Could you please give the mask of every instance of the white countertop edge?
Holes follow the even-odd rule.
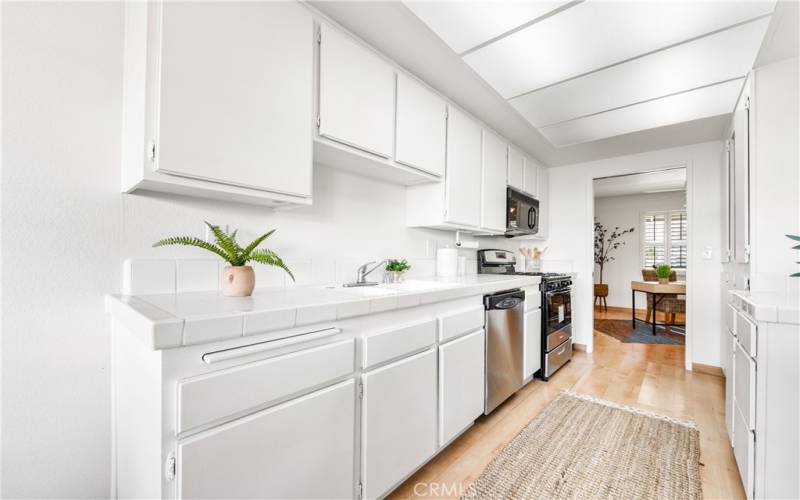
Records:
[[[508,289],[536,286],[542,281],[539,276],[498,276],[495,281],[488,274],[470,277],[448,278],[431,278],[415,280],[443,283],[443,287],[411,291],[382,289],[385,293],[374,296],[360,295],[356,289],[350,294],[340,290],[320,293],[327,288],[320,285],[295,287],[290,291],[257,291],[247,304],[236,305],[236,299],[224,297],[215,292],[193,292],[181,294],[165,294],[158,296],[136,296],[110,294],[105,297],[105,311],[148,344],[153,349],[165,349],[261,334],[268,332],[371,314],[496,292]],[[182,296],[187,297],[192,293],[207,300],[222,302],[223,307],[198,314],[176,315],[149,301],[148,297],[177,302]],[[193,331],[204,326],[212,328],[215,322],[227,319],[241,322],[241,327],[207,336],[201,333],[199,338],[187,338],[186,324],[191,324]],[[248,318],[280,318],[265,328],[249,329]],[[312,301],[292,304],[291,294],[298,297],[305,291],[325,296]],[[269,304],[270,293],[284,302],[277,304]],[[254,300],[268,305],[251,309]]]
[[[751,292],[740,290],[730,290],[729,293],[738,300],[750,306],[746,310],[756,321],[763,322],[781,323],[790,324],[800,324],[800,297],[776,292]]]

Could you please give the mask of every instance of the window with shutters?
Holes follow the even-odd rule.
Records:
[[[642,260],[644,268],[651,268],[660,264],[667,263],[675,269],[685,269],[688,263],[687,246],[687,219],[685,211],[666,211],[664,212],[650,212],[643,215],[642,220]]]

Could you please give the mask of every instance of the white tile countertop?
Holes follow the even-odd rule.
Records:
[[[106,295],[106,311],[127,328],[145,337],[153,349],[163,349],[233,338],[376,313],[528,286],[539,286],[540,276],[508,276],[483,274],[446,278],[434,277],[410,280],[399,284],[383,284],[378,286],[346,288],[339,286],[312,285],[289,288],[256,290],[251,297],[226,297],[215,291],[207,291],[143,295]]]
[[[800,296],[774,292],[752,292],[733,290],[731,294],[731,303],[747,312],[757,321],[793,324],[800,324]]]

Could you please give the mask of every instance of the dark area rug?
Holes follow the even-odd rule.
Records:
[[[602,333],[610,336],[622,342],[627,343],[660,344],[681,345],[685,345],[685,331],[682,327],[672,326],[668,334],[663,326],[658,325],[656,330],[657,334],[652,335],[652,325],[637,321],[635,330],[632,328],[630,320],[611,319],[595,319],[594,324],[594,329]]]

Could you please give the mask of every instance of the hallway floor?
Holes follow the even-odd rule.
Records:
[[[675,345],[625,344],[609,336],[595,332],[593,354],[576,351],[573,359],[547,382],[535,379],[490,415],[479,418],[477,422],[438,456],[411,477],[392,494],[390,498],[458,497],[503,447],[562,390],[568,389],[666,415],[695,421],[700,431],[703,492],[705,498],[745,499],[724,424],[724,378],[684,370],[684,347]],[[630,310],[611,310],[597,313],[597,318],[616,319],[630,318]]]

